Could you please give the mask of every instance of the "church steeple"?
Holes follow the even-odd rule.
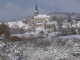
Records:
[[[71,22],[71,19],[69,15],[69,18],[68,23]]]
[[[37,5],[36,3],[34,14],[34,16],[37,16],[39,14],[37,6]]]

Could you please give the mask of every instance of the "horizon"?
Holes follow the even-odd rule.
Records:
[[[14,0],[9,0],[5,1],[1,0],[0,3],[0,21],[7,21],[15,19],[22,18],[28,16],[33,16],[34,14],[35,7],[36,3],[36,0],[27,0],[21,1],[23,0],[19,0],[15,1],[17,0],[12,1]],[[37,0],[38,9],[40,14],[45,14],[57,12],[62,13],[66,12],[67,14],[67,12],[71,13],[76,12],[74,13],[79,13],[80,15],[80,8],[77,6],[80,6],[80,1],[78,0],[64,0],[66,1],[62,0],[53,0],[55,1],[51,0],[48,1],[44,0]],[[48,2],[50,3],[47,3]]]

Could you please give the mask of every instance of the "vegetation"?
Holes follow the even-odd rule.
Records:
[[[10,31],[8,26],[4,24],[0,24],[0,36],[6,39],[9,39],[10,35]]]
[[[51,45],[52,44],[48,41],[41,40],[39,43],[39,41],[34,43],[36,47],[42,47],[43,48]]]
[[[21,39],[21,38],[17,36],[12,36],[14,37],[10,37],[10,41],[12,42],[21,41],[24,39]]]
[[[18,28],[14,29],[10,29],[10,30],[12,34],[16,34],[19,33],[20,34],[24,34],[26,32],[21,28]]]

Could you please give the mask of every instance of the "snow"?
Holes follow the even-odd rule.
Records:
[[[80,27],[80,23],[77,23],[77,26]]]
[[[25,25],[24,27],[23,25],[23,29],[26,30],[30,27],[26,24]]]
[[[48,22],[47,24],[49,25],[50,24],[55,24],[52,22]]]
[[[14,26],[12,25],[17,25],[17,22],[9,22],[7,23],[9,27]]]
[[[2,44],[6,46],[4,47],[3,45],[2,48],[0,51],[0,55],[1,53],[7,60],[11,59],[12,60],[20,60],[18,59],[25,60],[58,60],[62,59],[73,60],[80,60],[80,58],[79,57],[75,57],[71,54],[73,53],[77,53],[75,52],[79,53],[80,49],[79,50],[80,43],[79,45],[80,42],[76,42],[78,41],[74,42],[74,41],[69,39],[70,40],[66,41],[66,44],[62,46],[63,45],[59,45],[62,43],[56,41],[58,40],[54,38],[55,39],[51,39],[52,41],[50,46],[42,47],[44,48],[38,47],[36,47],[35,44],[28,42],[24,42],[26,41],[22,42],[18,41],[19,42],[10,42],[10,43],[6,45],[4,44]],[[51,33],[48,34],[51,36],[55,35],[55,32]],[[73,38],[73,36],[77,37],[75,35],[71,35],[70,38],[72,36]],[[36,34],[33,32],[31,32],[31,33],[36,35],[37,33]],[[68,39],[69,36],[64,36],[62,37],[67,37]],[[27,34],[31,34],[29,33],[25,33],[25,35]],[[60,32],[56,32],[56,34],[58,33]],[[39,43],[38,39],[37,42],[38,43]],[[76,35],[79,36],[80,36],[80,35]],[[1,44],[3,43],[2,41]],[[42,40],[44,40],[43,38]],[[46,39],[45,41],[47,41]],[[10,53],[7,53],[8,52]]]
[[[76,28],[76,25],[73,25],[71,26]]]
[[[16,25],[20,27],[18,28],[22,28],[22,27],[27,25],[21,21],[16,21],[18,22],[7,22],[7,24],[10,28],[14,25]]]
[[[38,33],[42,31],[45,32],[46,31],[44,27],[38,27],[37,29],[36,27],[36,32],[38,32]]]
[[[40,14],[36,16],[33,17],[36,18],[40,18],[49,17],[51,17],[46,14]]]
[[[63,28],[67,28],[68,27],[64,25],[60,26]]]
[[[49,37],[54,37],[58,34],[60,33],[58,32],[50,32],[52,33],[48,33]]]
[[[15,36],[22,37],[22,36],[26,37],[30,37],[30,35],[34,35],[34,37],[37,37],[38,36],[40,31],[46,32],[43,34],[48,34],[48,37],[46,38],[56,37],[54,36],[58,37],[56,35],[61,33],[59,32],[53,32],[47,33],[45,29],[43,27],[39,27],[35,30],[40,30],[37,32],[33,32],[21,34],[13,34],[10,36]],[[80,35],[71,35],[67,36],[58,36],[64,39],[70,39],[75,38],[80,39]]]
[[[72,41],[75,39],[72,38],[78,38],[79,41],[80,39],[80,35],[76,35],[62,36],[57,36],[59,37],[55,36],[61,32],[51,32],[46,34],[48,34],[48,37],[47,37],[43,39],[36,40],[37,43],[39,43],[41,41],[47,41],[51,43],[50,45],[45,47],[41,47],[37,45],[36,47],[35,45],[36,43],[32,43],[24,41],[25,42],[19,42],[21,41],[16,42],[12,42],[5,44],[5,43],[0,41],[0,48],[1,48],[0,52],[5,58],[9,58],[7,60],[11,59],[12,60],[21,60],[19,59],[24,60],[58,60],[62,59],[73,60],[80,60],[80,57],[75,57],[71,54],[75,53],[73,54],[80,53],[80,42],[78,42],[76,41],[77,39],[75,41],[77,42]],[[39,35],[39,33],[33,32],[29,32],[31,33],[19,34],[13,34],[10,36],[16,36],[23,37],[21,36],[26,37],[30,37],[31,34],[35,36],[35,37]],[[69,40],[67,41],[66,41],[64,45],[60,42],[56,42],[60,39],[58,38],[63,38],[61,39],[63,42],[67,39]],[[40,27],[39,30],[41,29]],[[52,37],[54,38],[51,38]]]
[[[16,36],[20,37],[24,36],[25,37],[29,37],[31,34],[35,36],[35,37],[38,36],[38,33],[32,32],[28,33],[22,34],[13,34],[10,36]]]
[[[80,35],[70,35],[68,36],[61,36],[62,38],[67,39],[76,38],[80,39]]]
[[[0,41],[0,48],[4,46],[6,44]]]
[[[21,28],[26,25],[21,21],[17,21],[17,23],[20,29]]]
[[[58,22],[54,21],[50,21],[52,22],[47,22],[48,25],[51,24],[57,25]]]
[[[40,24],[44,24],[42,23],[36,23],[36,25]]]

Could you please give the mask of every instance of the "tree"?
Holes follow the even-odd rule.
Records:
[[[9,26],[8,28],[8,26],[4,24],[0,24],[0,36],[6,38],[7,40],[10,36]]]

